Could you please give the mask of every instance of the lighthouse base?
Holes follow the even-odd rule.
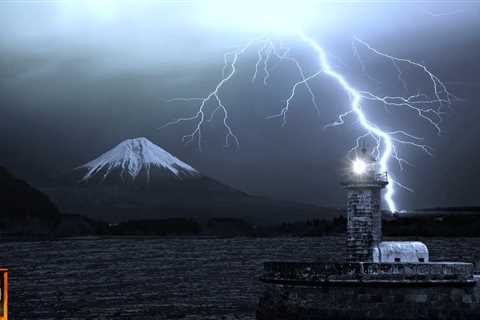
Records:
[[[471,264],[457,263],[442,263],[409,265],[395,264],[331,264],[285,263],[267,263],[262,279],[265,289],[259,301],[256,316],[258,320],[275,320],[300,319],[304,320],[347,319],[400,319],[404,320],[415,319],[480,319],[480,287],[470,268]],[[382,273],[378,273],[378,268],[383,269]],[[422,270],[414,269],[421,266]]]

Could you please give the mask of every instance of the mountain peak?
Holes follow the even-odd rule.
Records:
[[[127,174],[134,179],[145,169],[148,180],[150,177],[150,170],[154,167],[162,169],[179,178],[186,176],[191,176],[198,175],[198,172],[193,168],[172,155],[145,137],[138,137],[140,138],[128,139],[123,141],[113,148],[99,156],[99,157],[79,167],[87,169],[87,172],[82,180],[87,180],[101,173],[105,179],[115,169],[120,169],[120,176],[122,177]]]

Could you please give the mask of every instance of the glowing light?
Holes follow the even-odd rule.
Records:
[[[309,0],[298,0],[294,1],[276,0],[208,0],[199,2],[199,10],[203,13],[202,15],[209,24],[214,27],[222,26],[222,29],[229,28],[250,32],[267,33],[276,34],[283,33],[293,33],[306,27],[312,22],[319,7],[319,1]]]
[[[96,0],[88,0],[83,3],[83,4],[93,15],[101,19],[112,19],[115,15],[118,9],[114,0],[104,0],[100,1]]]
[[[367,169],[367,164],[362,160],[357,158],[357,159],[354,160],[352,164],[352,169],[353,173],[357,175],[361,175],[365,173]]]

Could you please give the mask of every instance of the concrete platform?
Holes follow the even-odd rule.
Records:
[[[342,319],[400,319],[404,320],[423,319],[480,319],[480,288],[477,284],[479,279],[473,274],[473,265],[469,263],[449,262],[419,263],[347,263],[343,264],[296,262],[267,262],[264,266],[264,272],[261,278],[265,289],[259,301],[256,315],[258,320],[283,320],[292,319],[315,320]]]

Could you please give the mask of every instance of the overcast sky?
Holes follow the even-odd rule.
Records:
[[[425,74],[407,65],[400,66],[407,85],[405,90],[391,61],[374,55],[359,44],[358,49],[362,64],[355,56],[352,47],[352,39],[357,36],[382,52],[423,63],[446,83],[451,92],[460,98],[443,116],[441,136],[412,113],[387,110],[376,104],[364,105],[370,119],[386,130],[406,129],[419,136],[434,149],[433,158],[407,145],[398,150],[412,165],[403,172],[392,162],[391,173],[402,183],[414,189],[414,193],[398,190],[395,199],[400,209],[452,205],[480,205],[480,143],[480,105],[477,98],[480,88],[480,2],[440,1],[400,2],[261,1],[202,1],[15,1],[1,0],[0,5],[0,136],[2,151],[1,163],[22,177],[38,185],[93,158],[127,138],[145,136],[205,174],[245,191],[284,199],[339,206],[344,202],[344,192],[338,184],[346,164],[346,156],[356,137],[363,132],[355,117],[350,118],[344,126],[325,130],[324,125],[335,120],[337,113],[348,111],[349,103],[344,91],[328,77],[321,76],[310,83],[318,101],[320,114],[316,113],[307,91],[301,88],[292,103],[286,127],[277,119],[266,120],[267,116],[279,111],[292,85],[300,77],[293,65],[273,60],[269,83],[264,87],[262,71],[254,84],[251,80],[260,44],[254,44],[238,61],[238,74],[221,90],[221,96],[229,111],[232,128],[240,140],[240,148],[223,148],[225,131],[220,116],[207,124],[203,132],[203,152],[199,151],[196,143],[185,145],[180,139],[194,128],[193,122],[161,129],[162,125],[178,117],[193,115],[198,104],[165,101],[176,97],[198,97],[207,95],[221,79],[224,54],[254,39],[268,34],[279,48],[290,48],[290,54],[303,65],[307,74],[317,72],[318,62],[315,51],[289,30],[301,28],[324,48],[333,66],[359,89],[372,91],[380,95],[410,95],[420,91],[432,95],[431,84]]]

